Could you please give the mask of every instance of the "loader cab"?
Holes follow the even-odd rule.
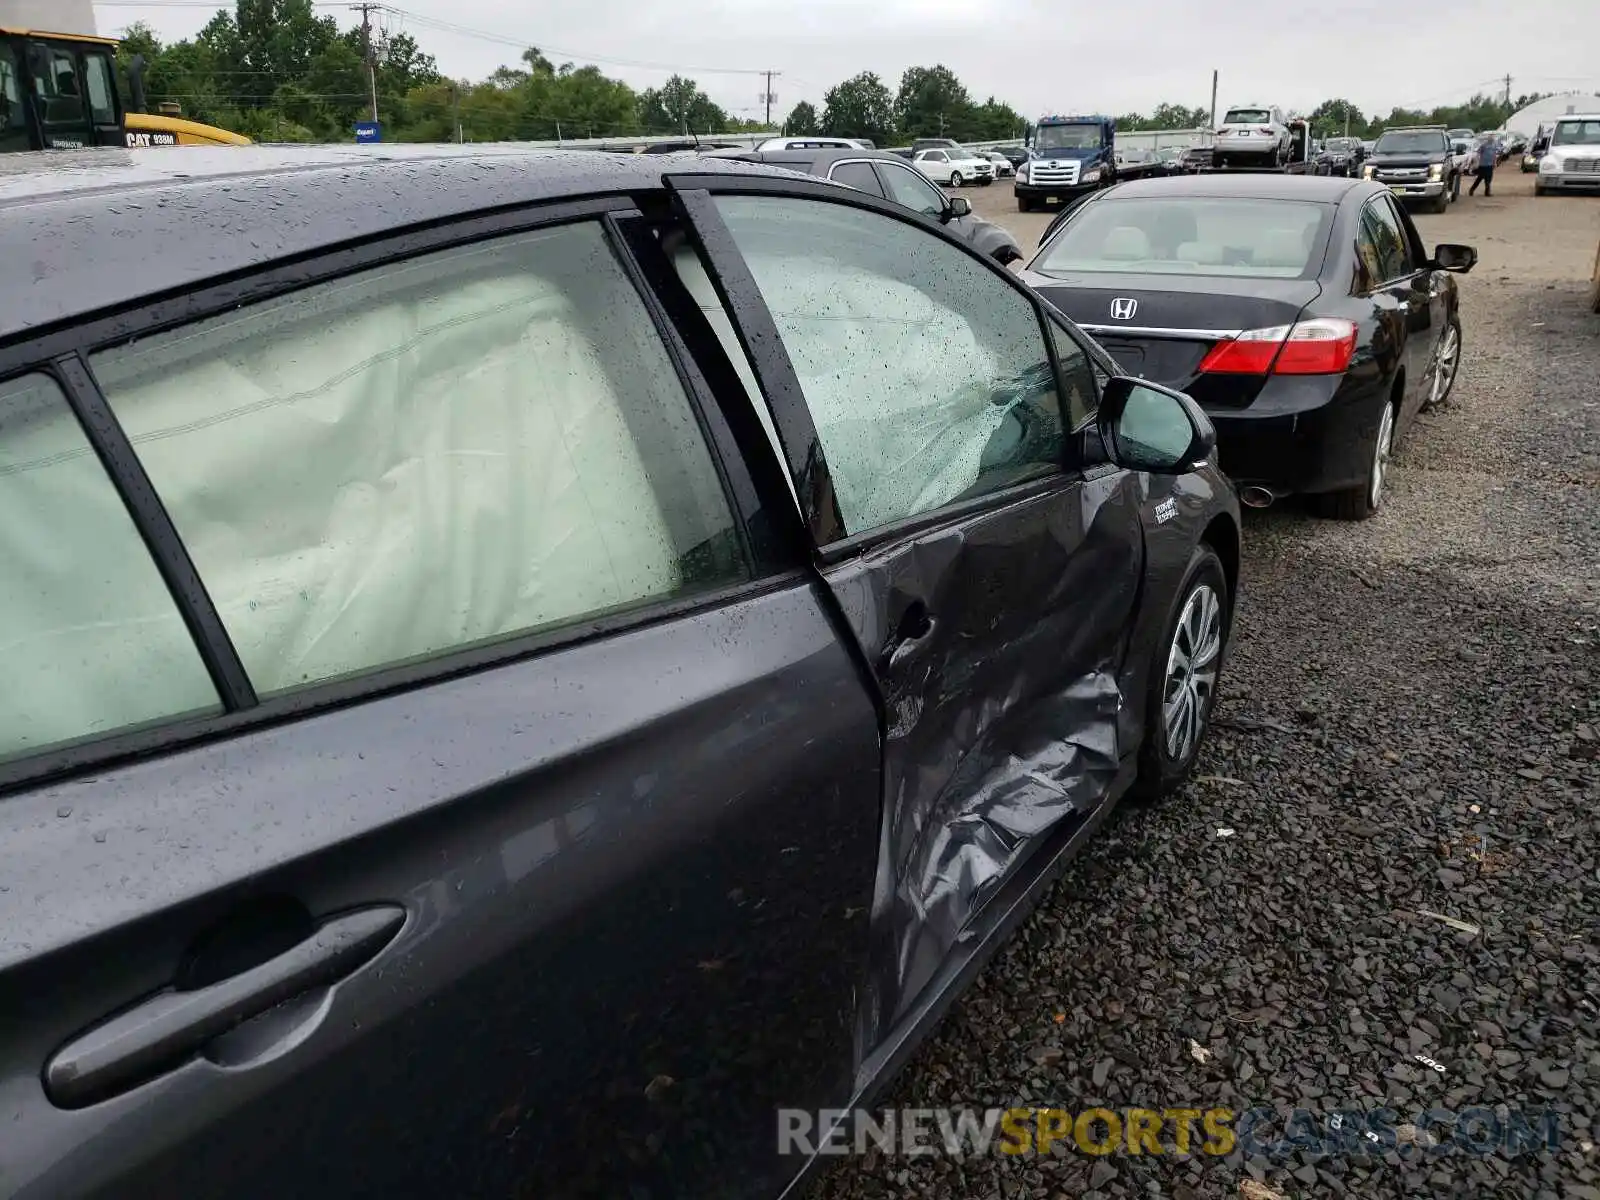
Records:
[[[94,37],[0,28],[0,152],[46,149],[78,149],[98,145],[124,146],[123,112],[115,77],[115,41]]]

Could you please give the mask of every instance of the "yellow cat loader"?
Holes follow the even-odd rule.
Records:
[[[115,69],[117,41],[88,34],[62,33],[0,26],[0,152],[51,149],[79,149],[100,145],[128,147],[249,144],[250,138],[169,114],[147,114],[142,83],[143,60],[135,59],[130,80],[132,106],[124,106]]]

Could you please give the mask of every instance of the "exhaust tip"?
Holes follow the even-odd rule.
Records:
[[[1249,507],[1261,509],[1270,506],[1276,498],[1273,492],[1265,488],[1257,486],[1249,486],[1242,489],[1240,493],[1241,502]]]

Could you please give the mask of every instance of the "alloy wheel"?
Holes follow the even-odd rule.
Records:
[[[1167,756],[1173,763],[1184,763],[1194,753],[1203,734],[1216,684],[1222,645],[1222,607],[1218,594],[1210,584],[1202,583],[1188,595],[1177,623],[1168,655],[1162,705],[1163,730]]]
[[[1436,351],[1429,398],[1429,406],[1441,403],[1449,393],[1459,364],[1460,339],[1455,325],[1447,325]]]
[[[1386,404],[1383,411],[1375,447],[1369,485],[1368,501],[1371,510],[1377,510],[1381,504],[1386,475],[1392,449],[1394,428],[1394,405]]]

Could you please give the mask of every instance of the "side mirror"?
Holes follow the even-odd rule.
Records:
[[[949,199],[947,213],[952,217],[963,217],[969,215],[972,210],[970,201],[964,197],[954,197]]]
[[[1436,247],[1434,258],[1435,265],[1442,270],[1459,273],[1468,273],[1475,265],[1478,257],[1474,247],[1458,244],[1441,244]]]
[[[1116,376],[1104,385],[1098,419],[1100,433],[1114,463],[1124,468],[1162,474],[1181,474],[1210,457],[1216,443],[1216,432],[1210,420],[1192,399],[1180,392],[1126,376]]]

